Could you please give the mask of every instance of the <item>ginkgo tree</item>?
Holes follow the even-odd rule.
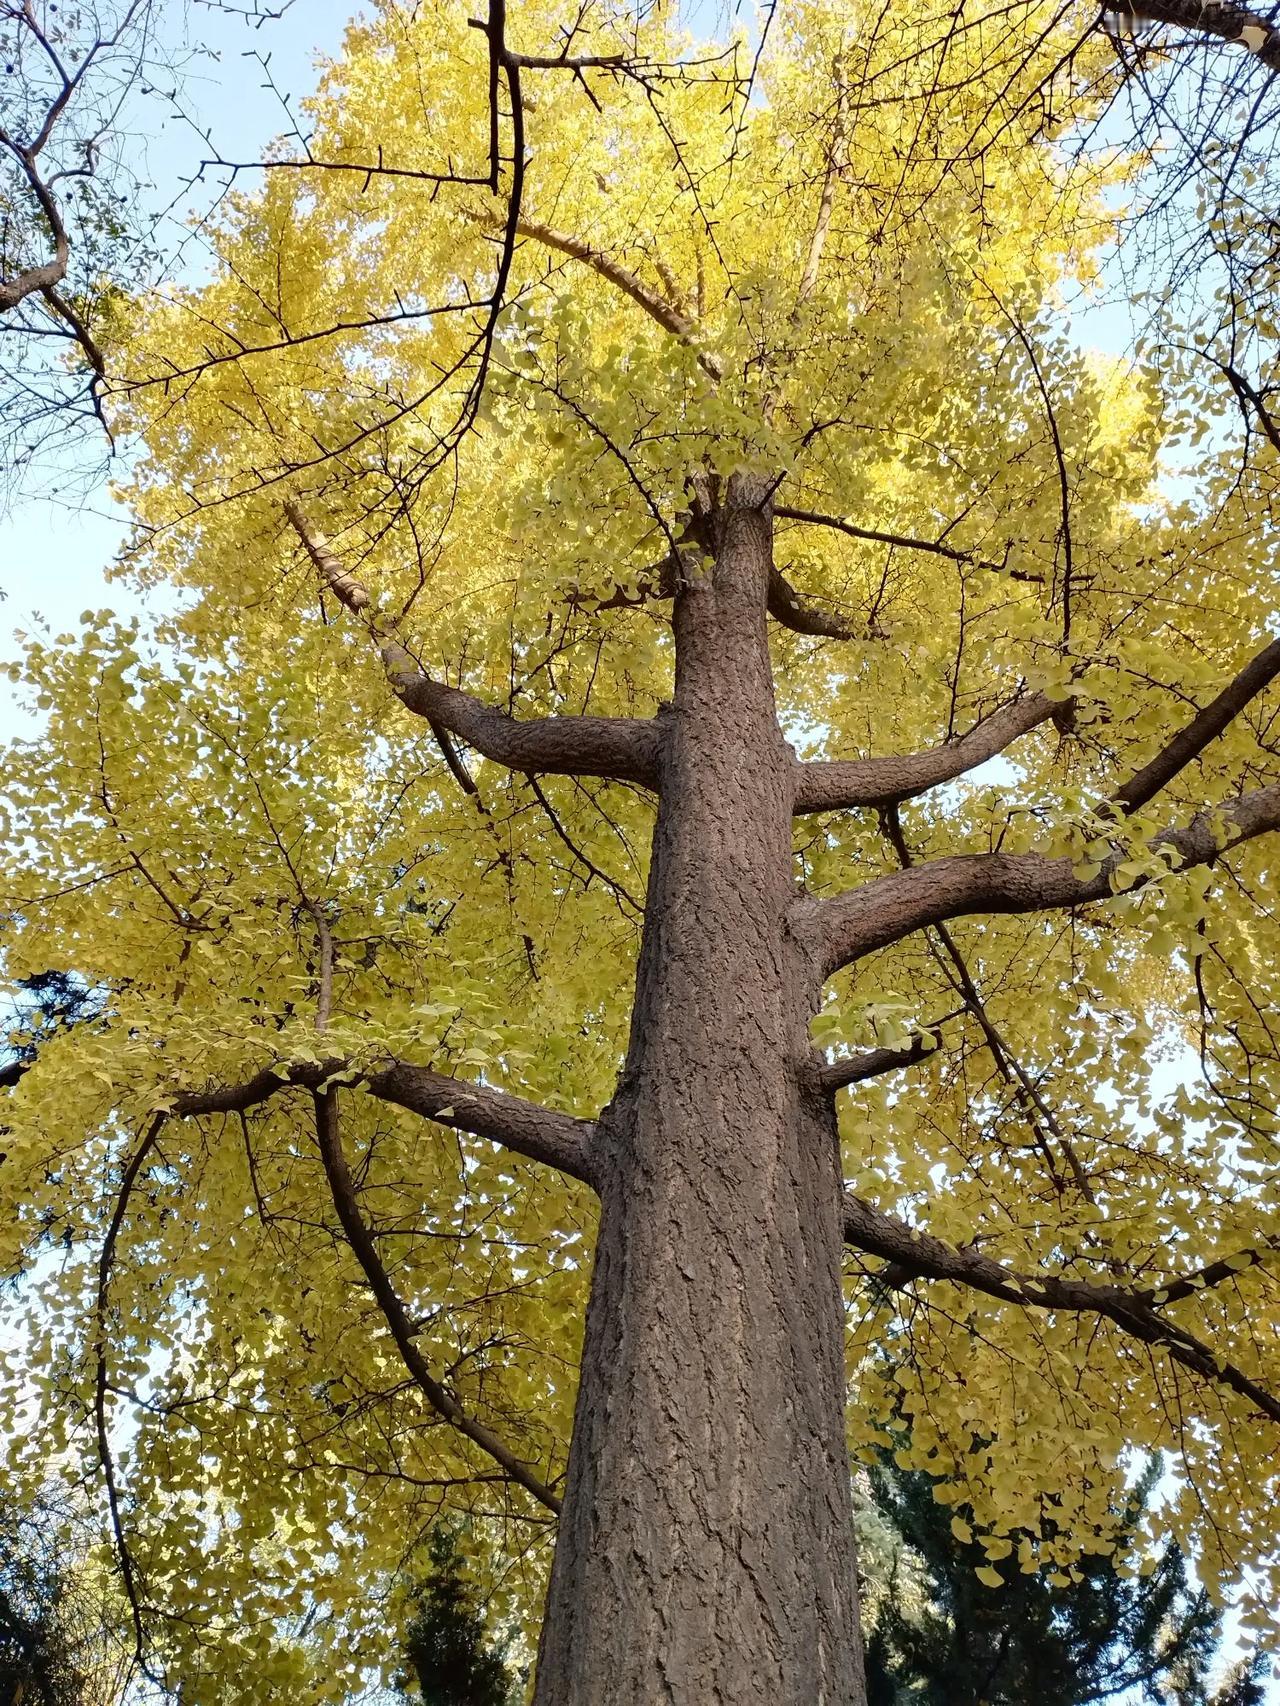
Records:
[[[1270,1589],[1280,1399],[1274,875],[1280,807],[1267,238],[1248,221],[1266,171],[1256,132],[1280,37],[1241,8],[1160,0],[1119,32],[1078,6],[779,6],[746,39],[704,44],[664,7],[382,3],[325,73],[300,139],[249,180],[230,162],[209,280],[114,303],[101,335],[112,426],[139,446],[127,489],[138,529],[121,571],[165,594],[149,627],[87,610],[79,634],[32,634],[16,670],[48,726],[9,754],[8,976],[72,970],[99,1002],[88,1021],[44,1041],[6,1099],[4,1263],[18,1274],[49,1248],[9,1413],[39,1404],[41,1458],[95,1478],[143,1665],[206,1702],[350,1698],[391,1655],[396,1573],[443,1512],[483,1539],[495,1604],[538,1631],[537,1706],[863,1701],[849,1462],[889,1447],[973,1516],[987,1585],[1112,1550],[1128,1451],[1164,1448],[1178,1465],[1165,1518],[1211,1580]],[[1206,229],[1230,315],[1206,326],[1170,292],[1151,359],[1127,366],[1085,353],[1070,302],[1110,284],[1109,245],[1133,252],[1137,209]],[[1244,137],[1202,136],[1179,184],[1162,177],[1172,138],[1116,134],[1137,89],[1173,115],[1186,62],[1206,86],[1258,94]]]

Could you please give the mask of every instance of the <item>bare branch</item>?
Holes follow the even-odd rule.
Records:
[[[882,808],[902,802],[962,775],[1005,750],[1013,742],[1054,717],[1059,708],[1040,693],[1013,700],[987,716],[961,736],[938,747],[910,755],[805,763],[799,769],[795,809],[797,815],[820,811],[869,807]]]
[[[1267,439],[1275,450],[1280,451],[1280,428],[1265,395],[1230,363],[1220,365],[1245,413],[1252,408]]]
[[[325,585],[353,615],[360,617],[374,643],[378,646],[390,685],[404,706],[428,721],[449,758],[451,750],[442,731],[455,735],[492,760],[521,772],[586,775],[633,781],[657,789],[661,736],[656,720],[563,716],[521,721],[477,698],[431,678],[399,639],[394,622],[379,613],[364,585],[341,564],[322,533],[312,527],[293,498],[285,502],[285,511]],[[451,766],[456,776],[461,768],[454,754]]]
[[[1112,852],[1091,877],[1077,877],[1071,860],[1031,852],[1020,854],[993,853],[945,856],[879,877],[831,899],[804,899],[796,905],[795,927],[810,943],[825,976],[867,954],[890,945],[923,928],[976,912],[1013,914],[1072,907],[1140,889],[1151,879],[1143,875],[1126,882],[1115,875],[1128,855]],[[1185,828],[1167,829],[1149,843],[1177,870],[1205,864],[1243,841],[1280,829],[1280,782],[1198,813]]]
[[[117,120],[124,94],[137,78],[149,45],[153,0],[120,0],[119,5],[82,11],[42,24],[43,9],[30,3],[6,5],[3,19],[15,32],[6,47],[7,69],[15,86],[11,112],[0,125],[0,160],[10,161],[14,176],[0,196],[7,212],[0,238],[0,316],[24,308],[13,327],[18,339],[52,337],[77,344],[91,372],[87,395],[100,424],[108,428],[101,398],[106,373],[104,355],[90,327],[85,300],[68,287],[75,245],[80,241],[58,187],[70,179],[93,180],[101,165],[100,141]],[[34,217],[29,227],[22,202],[29,196]],[[105,28],[104,18],[113,12],[114,28]]]
[[[1158,1315],[1149,1293],[1048,1275],[1018,1273],[971,1248],[957,1249],[846,1192],[843,1201],[844,1237],[851,1246],[889,1262],[888,1281],[898,1286],[914,1278],[944,1279],[1022,1308],[1094,1313],[1108,1319],[1127,1334],[1149,1344],[1161,1346],[1171,1358],[1208,1381],[1229,1388],[1245,1398],[1271,1420],[1280,1421],[1280,1400],[1184,1329]]]

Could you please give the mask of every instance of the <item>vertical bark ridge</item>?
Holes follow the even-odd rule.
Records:
[[[602,1208],[573,1447],[535,1695],[539,1706],[816,1706],[860,1706],[863,1701],[844,1417],[838,1156],[829,1111],[806,1087],[813,974],[788,932],[794,766],[774,711],[765,621],[772,524],[766,508],[739,491],[718,518],[715,569],[680,592],[674,609],[677,661],[628,1061],[615,1100],[597,1126],[595,1167]]]

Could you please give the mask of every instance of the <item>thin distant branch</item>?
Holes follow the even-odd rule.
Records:
[[[1275,450],[1280,451],[1280,426],[1271,410],[1266,396],[1231,364],[1221,364],[1223,372],[1242,406],[1253,410],[1266,437]]]
[[[1269,1257],[1274,1257],[1280,1245],[1274,1240],[1265,1240],[1264,1247],[1241,1250],[1229,1257],[1218,1259],[1190,1273],[1171,1278],[1139,1294],[1149,1305],[1162,1307],[1202,1293],[1238,1277],[1244,1271],[1263,1264]]]
[[[449,169],[439,172],[415,167],[390,165],[385,162],[379,146],[376,159],[371,161],[341,161],[320,159],[307,152],[303,157],[286,159],[260,159],[233,161],[217,155],[208,157],[200,162],[201,171],[211,168],[233,174],[254,171],[313,171],[354,174],[364,178],[366,186],[374,178],[406,179],[441,186],[451,184],[466,187],[490,187],[490,177],[461,174]]]
[[[39,296],[57,324],[80,349],[91,370],[90,393],[95,413],[105,430],[107,425],[101,402],[101,388],[106,376],[104,357],[82,311],[61,288],[68,275],[73,240],[54,186],[68,178],[91,177],[95,170],[94,143],[81,142],[82,156],[78,165],[52,169],[43,164],[48,148],[70,112],[78,107],[99,66],[135,31],[143,29],[153,0],[129,0],[117,13],[115,28],[82,39],[73,51],[58,47],[41,24],[36,6],[29,3],[8,8],[9,20],[21,38],[33,44],[49,75],[51,91],[35,129],[24,136],[0,124],[0,151],[14,160],[46,228],[51,253],[47,259],[0,277],[0,315],[11,311]]]
[[[937,943],[944,973],[965,1002],[965,1009],[978,1025],[997,1069],[1022,1108],[1034,1140],[1044,1158],[1055,1187],[1061,1189],[1061,1180],[1053,1144],[1062,1152],[1080,1195],[1091,1204],[1096,1200],[1090,1180],[1067,1133],[991,1017],[976,981],[952,932],[940,922],[931,929]],[[911,867],[916,863],[906,840],[896,804],[881,813],[881,826],[903,869]]]
[[[1026,355],[1041,398],[1053,448],[1059,488],[1060,518],[1059,535],[1062,551],[1062,644],[1070,645],[1074,578],[1074,549],[1071,519],[1070,485],[1066,457],[1053,398],[1033,341],[1019,321],[992,292],[999,310],[1013,331]]]
[[[791,318],[794,325],[801,311],[816,289],[833,210],[836,181],[845,164],[847,112],[847,93],[837,61],[835,69],[838,91],[832,138],[828,150],[819,205]]]
[[[625,886],[599,868],[571,838],[535,777],[531,775],[526,778],[531,790],[545,813],[555,833],[575,858],[588,872],[588,880],[594,876],[620,901],[625,903],[637,917],[643,917],[644,907]]]
[[[929,540],[856,524],[846,519],[792,506],[774,504],[775,517],[836,530],[855,539],[936,555],[959,564],[991,571],[1012,580],[1043,584],[1043,576],[1033,572],[1010,568],[1005,564],[985,559],[973,551],[964,550],[948,545],[942,540]]]

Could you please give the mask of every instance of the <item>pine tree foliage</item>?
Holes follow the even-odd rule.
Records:
[[[428,1543],[429,1569],[412,1596],[412,1612],[401,1643],[413,1678],[402,1679],[401,1689],[425,1706],[514,1706],[514,1684],[500,1653],[493,1649],[467,1577],[456,1534],[444,1525],[435,1530]]]
[[[868,1706],[1018,1706],[1033,1700],[1048,1706],[1086,1706],[1089,1702],[1119,1699],[1162,1706],[1223,1706],[1230,1701],[1262,1703],[1262,1660],[1246,1664],[1215,1693],[1211,1687],[1222,1620],[1203,1589],[1192,1589],[1182,1554],[1174,1542],[1143,1560],[1140,1530],[1161,1465],[1153,1461],[1123,1507],[1114,1557],[1084,1556],[1057,1585],[1041,1573],[1019,1571],[1015,1555],[995,1567],[963,1509],[951,1514],[934,1499],[930,1478],[883,1461],[869,1470],[871,1505],[903,1549],[894,1560],[888,1578],[875,1583],[874,1620],[867,1639]]]
[[[16,1555],[10,1545],[10,1536],[5,1534],[0,1544],[0,1700],[4,1706],[80,1706],[85,1700],[83,1682],[68,1652],[65,1632],[58,1626],[59,1594],[57,1578],[45,1576],[29,1556]]]
[[[9,1501],[0,1508],[0,1703],[4,1706],[124,1706],[129,1650],[124,1609],[114,1581],[86,1543],[86,1522],[72,1522],[51,1502],[32,1497],[21,1508]]]

